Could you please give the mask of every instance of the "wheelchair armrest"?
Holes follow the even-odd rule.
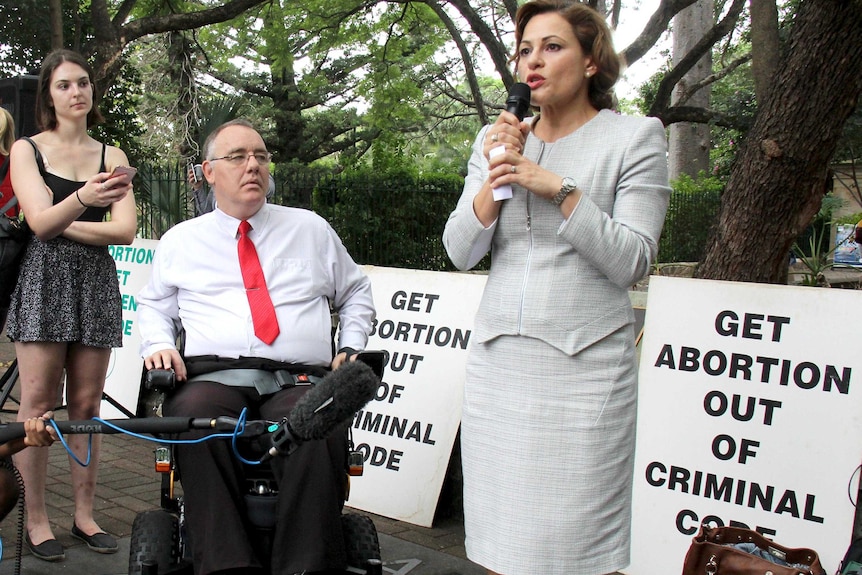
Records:
[[[356,360],[364,363],[370,367],[377,377],[382,379],[385,367],[388,362],[388,352],[384,350],[366,350],[358,353],[356,359]]]
[[[171,391],[176,389],[177,385],[175,373],[173,370],[157,369],[151,369],[146,372],[144,384],[145,388],[149,390],[164,391]]]

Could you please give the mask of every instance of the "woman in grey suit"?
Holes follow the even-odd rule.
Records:
[[[495,123],[482,129],[474,144],[464,191],[446,226],[443,239],[450,258],[459,269],[471,269],[490,249],[491,269],[477,316],[467,371],[461,435],[464,482],[466,545],[469,558],[495,574],[596,575],[613,572],[628,565],[637,389],[634,318],[627,290],[648,273],[656,255],[669,195],[665,131],[658,119],[623,117],[610,110],[620,66],[604,19],[584,4],[559,0],[534,0],[522,6],[516,16],[516,75],[531,87],[531,104],[539,113],[523,122],[504,111]],[[509,184],[513,191],[512,199],[494,200],[494,189]],[[488,153],[503,145],[502,153]]]

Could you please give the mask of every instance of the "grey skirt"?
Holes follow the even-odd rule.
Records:
[[[30,342],[79,342],[88,346],[106,348],[122,346],[122,306],[115,264],[106,246],[92,246],[59,237],[44,242],[33,236],[26,249],[17,284],[13,293],[7,323],[7,334],[13,341]]]
[[[613,572],[629,564],[631,506],[637,394],[634,337],[631,326],[626,326],[572,357],[538,339],[503,335],[485,343],[474,343],[468,361],[461,434],[467,557],[486,568],[501,573],[524,575],[595,575]]]

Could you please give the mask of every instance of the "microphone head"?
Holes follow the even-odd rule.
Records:
[[[519,120],[523,120],[530,106],[531,94],[531,88],[525,83],[518,83],[512,84],[506,103],[506,110],[517,116]]]
[[[337,427],[352,418],[354,414],[374,397],[381,382],[369,365],[359,361],[351,361],[343,364],[337,369],[329,373],[317,384],[299,399],[288,417],[288,423],[293,435],[303,440],[322,439],[326,437]]]

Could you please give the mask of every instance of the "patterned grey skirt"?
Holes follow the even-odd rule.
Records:
[[[572,357],[538,339],[504,335],[483,343],[473,343],[467,366],[461,433],[466,550],[468,558],[494,572],[521,575],[598,575],[615,572],[629,564],[630,529],[637,393],[634,336],[631,326],[625,326]]]
[[[44,242],[33,236],[26,249],[17,284],[12,296],[7,325],[7,334],[13,341],[30,342],[79,342],[88,346],[106,348],[122,346],[122,307],[115,263],[106,246],[91,246],[60,237]]]

